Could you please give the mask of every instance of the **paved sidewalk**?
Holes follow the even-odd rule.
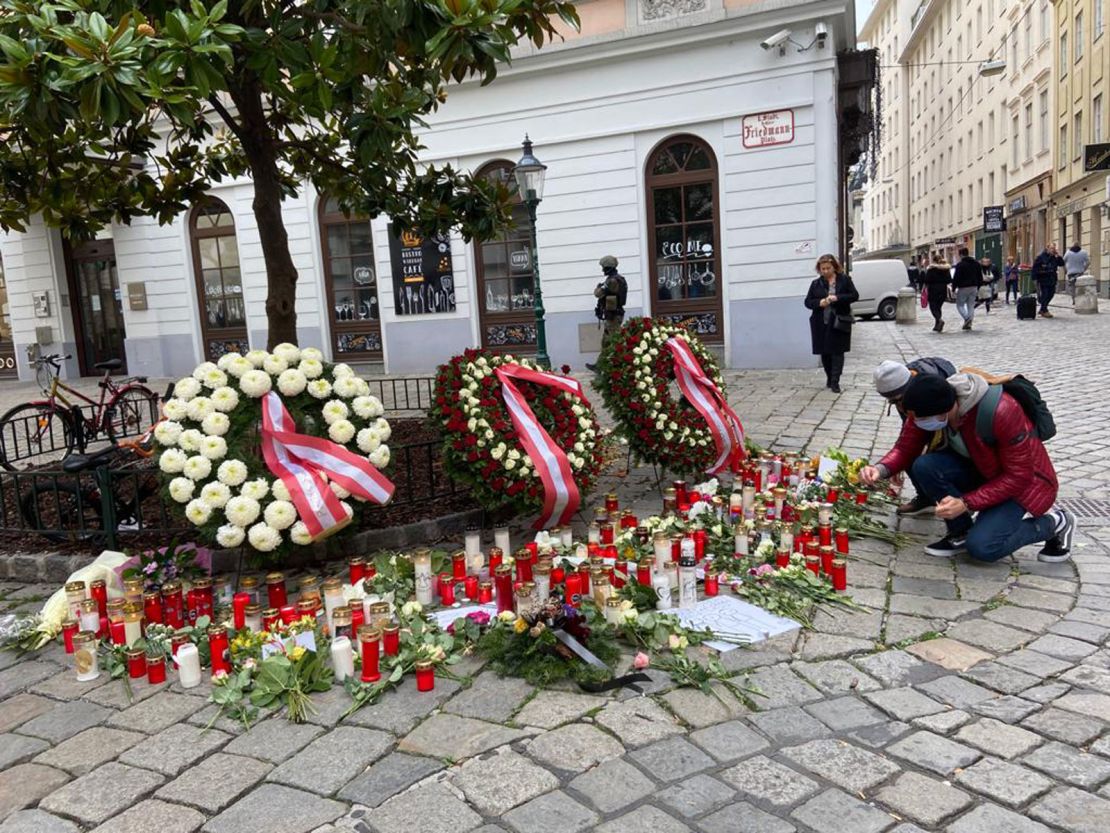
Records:
[[[822,390],[820,371],[730,373],[731,398],[753,439],[787,449],[818,451],[830,443],[873,457],[890,445],[899,427],[870,388],[870,370],[881,358],[937,355],[994,370],[1022,370],[1043,388],[1061,431],[1050,447],[1068,498],[1089,500],[1073,564],[1040,565],[1033,547],[994,565],[931,559],[919,551],[854,541],[849,578],[860,613],[819,613],[813,632],[787,636],[724,656],[729,668],[752,669],[751,682],[767,694],[759,713],[657,680],[646,697],[628,691],[599,697],[568,689],[542,691],[471,665],[467,687],[438,679],[435,694],[416,695],[412,684],[339,724],[349,698],[339,689],[315,698],[318,711],[303,727],[272,714],[247,733],[227,720],[202,733],[213,712],[201,692],[136,685],[137,703],[128,706],[118,682],[75,683],[58,648],[22,661],[0,653],[0,820],[0,831],[236,831],[421,833],[625,831],[759,833],[1104,833],[1110,829],[1110,530],[1107,420],[1099,389],[1105,388],[1110,317],[1061,314],[1053,321],[1019,322],[1004,304],[967,334],[873,322],[858,325],[841,396]],[[659,505],[649,469],[605,479],[640,511]],[[0,609],[36,606],[31,598],[54,588],[0,585]],[[935,521],[907,522],[909,532],[935,533]]]

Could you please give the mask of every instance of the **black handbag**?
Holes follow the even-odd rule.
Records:
[[[854,318],[851,315],[839,314],[835,314],[832,324],[833,330],[844,333],[851,333]]]

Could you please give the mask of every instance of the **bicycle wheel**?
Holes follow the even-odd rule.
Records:
[[[45,402],[24,404],[12,408],[0,418],[0,467],[10,471],[29,467],[66,456],[73,448],[75,437],[70,414]]]
[[[136,384],[125,387],[112,399],[105,412],[104,422],[110,442],[117,443],[120,439],[138,435],[159,418],[159,396],[144,386]]]
[[[20,498],[20,511],[27,525],[49,540],[56,542],[79,541],[88,541],[103,534],[103,521],[101,516],[99,498],[96,494],[85,492],[72,483],[58,482],[57,478],[51,477],[37,480]]]

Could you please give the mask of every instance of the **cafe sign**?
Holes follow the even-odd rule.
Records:
[[[744,148],[749,149],[788,144],[794,142],[795,132],[794,110],[784,109],[753,114],[744,116],[742,120],[742,140]]]

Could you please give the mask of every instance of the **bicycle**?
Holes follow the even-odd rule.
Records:
[[[18,463],[52,453],[68,456],[75,448],[83,453],[89,442],[96,440],[103,432],[114,446],[123,438],[134,434],[158,416],[159,395],[145,386],[146,377],[136,376],[117,382],[110,373],[123,365],[117,358],[95,364],[105,375],[98,384],[101,390],[98,402],[59,380],[62,359],[70,359],[70,355],[51,354],[33,360],[37,380],[46,398],[15,406],[0,418],[0,468],[15,471]],[[74,400],[81,400],[93,409],[87,417],[84,408]]]

